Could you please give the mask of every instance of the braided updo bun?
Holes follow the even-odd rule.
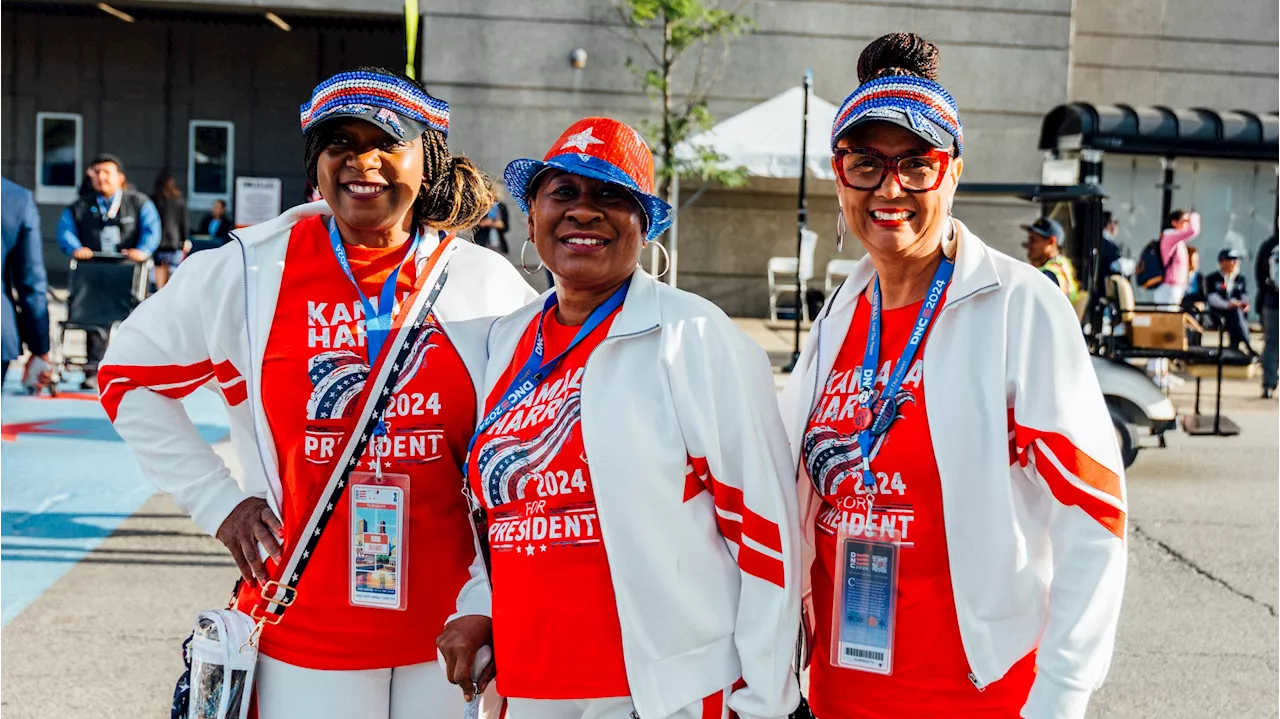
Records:
[[[939,67],[939,48],[916,33],[895,32],[884,35],[870,43],[862,52],[857,62],[857,72],[860,84],[882,77],[899,75],[914,76],[936,81]]]

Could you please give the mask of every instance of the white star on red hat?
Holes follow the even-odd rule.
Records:
[[[561,148],[562,150],[573,147],[581,151],[586,151],[590,145],[599,144],[604,144],[604,142],[593,136],[593,127],[587,127],[586,129],[567,138]]]

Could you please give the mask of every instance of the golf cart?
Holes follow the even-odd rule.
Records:
[[[1093,366],[1110,412],[1125,466],[1130,466],[1137,457],[1142,436],[1155,436],[1160,447],[1165,446],[1164,434],[1177,426],[1177,416],[1172,402],[1143,371],[1108,349],[1113,327],[1103,332],[1101,305],[1104,301],[1095,288],[1106,286],[1095,279],[1101,242],[1102,203],[1105,196],[1097,185],[1054,186],[1021,184],[962,183],[957,190],[960,197],[1013,197],[1040,204],[1040,214],[1056,219],[1070,230],[1066,248],[1078,270],[1081,288],[1076,307],[1091,352]],[[1097,322],[1090,322],[1091,313],[1100,315]],[[1033,210],[1028,213],[1028,221],[1035,216]]]
[[[1126,468],[1137,458],[1142,434],[1155,436],[1163,448],[1165,433],[1179,425],[1173,405],[1161,389],[1134,363],[1152,359],[1176,360],[1196,379],[1194,412],[1182,418],[1181,426],[1188,434],[1226,436],[1240,433],[1238,426],[1220,412],[1224,367],[1249,365],[1252,359],[1225,345],[1220,331],[1217,347],[1203,347],[1198,340],[1203,328],[1197,319],[1178,310],[1136,302],[1130,280],[1102,266],[1103,158],[1107,155],[1160,157],[1160,218],[1167,216],[1173,204],[1176,158],[1275,164],[1280,157],[1280,121],[1275,113],[1223,112],[1205,109],[1177,110],[1161,107],[1102,106],[1074,103],[1053,108],[1043,119],[1038,147],[1046,153],[1041,184],[961,183],[960,196],[1015,197],[1040,205],[1040,214],[1058,220],[1068,231],[1066,251],[1076,268],[1080,287],[1076,310],[1115,429]],[[1201,414],[1201,378],[1217,377],[1214,415]],[[1159,228],[1153,221],[1149,236],[1158,236]]]

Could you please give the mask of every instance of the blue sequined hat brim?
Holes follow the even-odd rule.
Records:
[[[831,146],[834,151],[839,140],[855,127],[868,122],[885,122],[903,127],[935,147],[948,148],[954,144],[956,157],[963,152],[963,127],[954,98],[937,82],[922,77],[894,75],[877,78],[862,84],[845,99],[836,113],[831,134]]]
[[[383,124],[392,129],[391,134],[398,135],[396,128],[408,131],[401,121],[407,120],[424,129],[434,129],[448,136],[449,120],[449,106],[447,102],[431,96],[421,88],[402,78],[376,72],[360,70],[336,74],[315,87],[309,100],[300,106],[301,129],[305,133],[318,122],[352,108],[373,107],[375,113],[385,109],[387,116]]]
[[[363,120],[376,126],[387,134],[399,140],[408,140],[418,138],[429,128],[413,119],[385,108],[359,103],[353,103],[336,107],[313,120],[306,133],[334,120],[349,118]]]
[[[944,149],[951,148],[956,142],[954,136],[944,127],[923,116],[910,117],[909,111],[899,108],[886,107],[870,109],[847,123],[834,138],[833,144],[851,133],[855,128],[873,122],[884,122],[898,126],[909,131],[935,148]]]
[[[617,167],[599,158],[583,154],[567,153],[544,160],[518,159],[509,163],[504,172],[504,180],[510,193],[524,213],[529,213],[528,189],[534,178],[545,170],[554,169],[595,179],[620,186],[629,191],[640,205],[648,220],[646,242],[655,240],[670,227],[672,220],[672,210],[669,204],[656,196],[643,192],[631,177]]]

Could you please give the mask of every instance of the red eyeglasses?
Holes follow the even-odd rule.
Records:
[[[871,148],[842,148],[834,150],[838,173],[843,184],[848,188],[865,191],[873,191],[880,188],[889,172],[893,172],[904,191],[912,193],[921,193],[937,189],[940,185],[948,167],[951,156],[949,151],[944,149],[916,150],[891,158]]]

